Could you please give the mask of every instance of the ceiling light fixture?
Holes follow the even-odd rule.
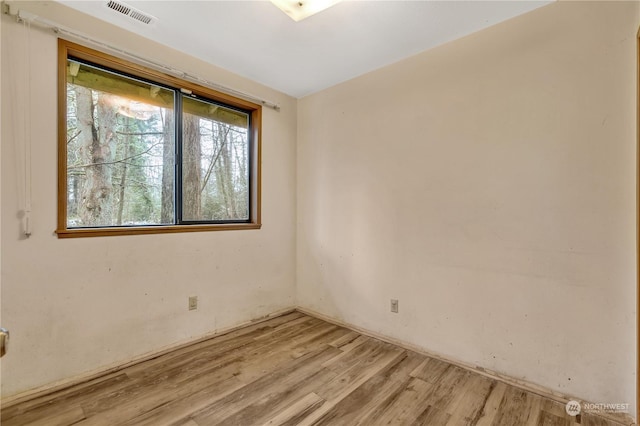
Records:
[[[332,6],[341,1],[342,0],[269,0],[295,21],[297,22],[322,11]]]

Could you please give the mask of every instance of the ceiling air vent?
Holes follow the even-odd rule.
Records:
[[[145,24],[150,24],[156,21],[154,17],[139,10],[122,2],[114,0],[109,0],[105,5],[110,9],[126,16],[137,21],[141,22]]]

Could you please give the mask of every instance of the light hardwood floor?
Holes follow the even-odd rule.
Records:
[[[1,426],[28,425],[178,425],[182,426],[237,425],[243,426],[264,425],[506,425],[603,425],[620,426],[616,422],[587,414],[577,418],[566,415],[564,405],[433,358],[427,357],[297,312],[288,314],[174,351],[82,384],[3,408],[1,412]]]

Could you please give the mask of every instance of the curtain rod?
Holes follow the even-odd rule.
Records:
[[[280,107],[278,104],[244,92],[227,87],[195,75],[180,70],[175,68],[146,58],[80,33],[51,21],[42,18],[25,10],[20,9],[14,14],[11,13],[11,8],[7,3],[3,2],[4,13],[14,17],[18,23],[24,21],[33,23],[50,30],[57,34],[61,34],[72,38],[81,40],[127,57],[135,61],[153,68],[194,83],[201,84],[224,93],[231,95],[253,102],[258,103],[266,107],[279,111]]]

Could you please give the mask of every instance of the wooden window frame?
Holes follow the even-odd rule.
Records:
[[[257,104],[195,84],[99,51],[62,39],[58,39],[58,221],[56,233],[59,238],[88,237],[210,231],[256,229],[261,229],[261,129],[262,107]],[[67,61],[69,57],[87,61],[104,67],[166,86],[189,90],[195,95],[237,108],[245,110],[250,114],[249,157],[249,201],[250,209],[248,222],[203,224],[156,225],[83,228],[67,228]]]

